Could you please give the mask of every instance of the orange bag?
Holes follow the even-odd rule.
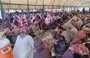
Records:
[[[11,45],[10,44],[2,48],[0,48],[0,58],[13,58],[13,53],[12,52]]]

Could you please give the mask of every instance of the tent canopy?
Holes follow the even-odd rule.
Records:
[[[57,9],[55,8],[66,7],[90,7],[90,0],[1,0],[2,4],[4,9],[41,9],[45,8],[46,9],[54,8]]]

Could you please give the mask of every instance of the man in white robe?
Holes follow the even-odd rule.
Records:
[[[35,51],[34,48],[34,41],[32,37],[27,34],[26,30],[22,29],[24,30],[21,30],[20,35],[18,35],[14,48],[13,52],[14,54],[14,58],[33,58],[34,52]]]
[[[66,42],[69,43],[71,41],[78,31],[77,28],[72,25],[71,22],[73,19],[72,18],[62,26],[66,29],[66,30],[62,32],[62,34],[65,38]]]

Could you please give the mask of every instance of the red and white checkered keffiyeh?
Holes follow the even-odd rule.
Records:
[[[27,20],[25,15],[21,15],[19,16],[17,15],[14,17],[16,21],[21,25],[19,26],[24,26],[28,25]]]
[[[86,47],[82,44],[74,44],[76,45],[72,45],[72,46],[68,48],[74,53],[77,53],[81,55],[85,55],[89,54],[89,51],[87,47]]]
[[[76,43],[82,39],[85,39],[86,35],[84,31],[82,30],[83,31],[79,31],[76,35],[75,37],[70,44],[72,45]]]

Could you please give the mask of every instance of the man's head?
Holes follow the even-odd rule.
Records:
[[[84,27],[83,29],[84,31],[87,35],[90,34],[90,28],[88,27]]]
[[[21,37],[25,37],[28,33],[26,27],[22,27],[21,29],[20,27],[20,35]]]

